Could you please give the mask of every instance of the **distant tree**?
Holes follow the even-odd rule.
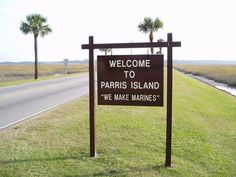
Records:
[[[112,49],[108,48],[104,48],[100,49],[100,51],[105,53],[106,56],[108,52],[112,52]]]
[[[52,29],[48,26],[50,25],[45,24],[47,21],[46,17],[44,17],[39,14],[32,14],[27,16],[26,17],[26,22],[22,21],[20,26],[20,30],[25,34],[32,33],[34,36],[34,43],[35,61],[35,79],[38,79],[38,54],[37,39],[38,35],[41,35],[43,37],[49,33],[50,32],[52,32]]]
[[[141,22],[138,26],[138,28],[140,32],[149,33],[149,39],[152,44],[153,41],[153,37],[154,39],[153,33],[158,31],[158,29],[163,28],[163,22],[158,18],[157,17],[154,21],[153,19],[149,17],[145,17],[143,21],[144,22]],[[151,47],[151,52],[153,55],[153,47]]]
[[[156,53],[162,54],[162,47],[159,47],[159,52]],[[161,38],[156,41],[158,42],[164,42],[164,39]]]

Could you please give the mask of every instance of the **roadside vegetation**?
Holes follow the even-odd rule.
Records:
[[[138,28],[139,31],[144,33],[147,34],[148,32],[149,36],[149,40],[151,44],[152,43],[154,39],[154,32],[156,32],[160,29],[163,28],[163,23],[159,18],[155,18],[155,20],[153,20],[153,19],[149,17],[145,17],[143,21],[144,22],[139,23]],[[155,53],[154,52],[154,50],[152,46],[151,48],[151,54]],[[162,42],[164,41],[160,41],[158,42]],[[161,52],[161,48],[160,51],[158,52]]]
[[[34,66],[31,64],[11,64],[9,65],[0,65],[0,86],[9,85],[19,82],[19,83],[27,81],[31,81],[34,76]],[[39,73],[40,79],[43,79],[48,76],[52,78],[55,77],[65,76],[64,65],[65,64],[39,64]],[[79,73],[88,72],[88,64],[69,64],[68,67],[68,74],[72,74]]]
[[[30,33],[32,33],[34,37],[34,49],[35,59],[34,72],[35,70],[34,78],[37,79],[38,79],[38,39],[37,41],[39,34],[41,37],[45,37],[48,33],[52,32],[52,30],[48,24],[46,24],[47,20],[47,18],[42,16],[43,15],[37,14],[31,14],[27,16],[26,17],[26,21],[22,21],[20,27],[20,31],[21,31],[26,35]]]
[[[185,73],[190,74],[201,76],[215,81],[227,84],[227,85],[236,87],[236,65],[175,65],[175,68],[180,71]]]
[[[8,177],[15,176],[22,176],[26,177],[35,176],[49,177],[54,176],[72,176],[84,177],[97,176],[126,176],[135,177],[139,176],[154,177],[165,177],[169,176],[180,177],[204,177],[208,176],[231,177],[236,176],[236,143],[235,139],[236,131],[236,98],[200,82],[175,71],[174,76],[173,105],[173,154],[172,156],[173,168],[164,168],[165,154],[165,143],[166,109],[161,107],[112,106],[97,106],[96,111],[97,143],[97,150],[98,156],[95,158],[89,158],[89,135],[88,98],[84,97],[80,99],[58,108],[37,116],[11,128],[0,131],[0,176]]]

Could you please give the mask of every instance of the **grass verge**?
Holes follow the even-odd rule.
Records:
[[[215,65],[209,64],[207,65],[175,65],[175,68],[185,73],[188,73],[205,77],[206,78],[219,82],[224,83],[230,86],[236,87],[236,65]]]
[[[13,81],[10,81],[0,82],[0,87],[10,86],[23,84],[36,82],[46,80],[61,78],[66,77],[74,76],[78,76],[82,74],[87,74],[85,73],[81,73],[79,74],[67,74],[69,75],[64,74],[51,76],[44,76],[37,79],[38,80],[32,79],[25,79]]]
[[[210,176],[230,177],[236,176],[236,118],[236,98],[213,88],[198,81],[185,76],[175,71],[174,76],[173,121],[173,168],[166,168],[163,166],[165,157],[165,108],[147,107],[98,106],[96,111],[97,119],[97,147],[98,157],[94,158],[89,158],[89,144],[88,101],[87,97],[72,102],[57,109],[35,117],[11,128],[4,130],[0,132],[0,176],[8,177],[17,176],[65,176],[69,177],[112,176],[189,176],[205,177]]]
[[[0,87],[3,86],[17,85],[19,84],[32,82],[36,81],[32,78],[34,78],[34,68],[33,64],[13,64],[9,65],[0,65]],[[40,63],[39,66],[39,80],[44,80],[54,78],[63,77],[75,74],[88,72],[88,64],[69,64],[68,67],[68,75],[65,74],[64,69],[64,65],[62,64],[44,64]]]

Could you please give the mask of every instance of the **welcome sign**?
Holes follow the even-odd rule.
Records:
[[[163,106],[163,55],[119,55],[115,56],[98,56],[97,63],[97,76],[98,104],[103,105],[129,105],[152,106]],[[167,48],[167,84],[166,109],[166,152],[165,167],[171,167],[172,126],[172,103],[173,81],[173,47],[181,47],[181,41],[172,41],[172,33],[167,33],[167,42],[157,42],[149,43],[145,42],[137,43],[102,43],[98,44],[94,43],[94,39],[93,36],[89,36],[89,44],[82,44],[82,49],[89,49],[89,115],[90,137],[90,157],[96,157],[96,129],[95,93],[95,89],[94,82],[95,84],[94,55],[94,50],[97,49],[111,48],[111,49],[134,48],[165,47]]]
[[[110,56],[97,56],[97,71],[98,105],[125,105],[148,106],[163,106],[163,55],[114,55]]]

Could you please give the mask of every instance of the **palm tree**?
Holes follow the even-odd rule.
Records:
[[[156,41],[158,42],[164,42],[164,39],[161,38]],[[162,54],[162,47],[159,47],[159,52],[157,53]]]
[[[108,52],[112,52],[112,49],[108,48],[101,48],[100,50],[101,52],[105,52],[105,54],[106,56]]]
[[[163,22],[158,18],[156,18],[153,22],[153,19],[149,17],[145,17],[143,21],[143,22],[138,25],[138,28],[140,32],[149,33],[149,39],[152,44],[153,41],[153,37],[154,39],[153,33],[158,31],[158,29],[163,28]],[[153,55],[153,47],[151,47],[151,52]]]
[[[43,37],[49,33],[50,32],[52,32],[52,29],[48,26],[50,25],[45,24],[47,21],[46,17],[44,17],[39,14],[33,14],[26,16],[26,22],[22,21],[20,27],[20,29],[24,34],[33,33],[34,37],[34,43],[35,61],[35,79],[38,79],[38,54],[37,43],[37,39],[38,35],[41,35]]]

